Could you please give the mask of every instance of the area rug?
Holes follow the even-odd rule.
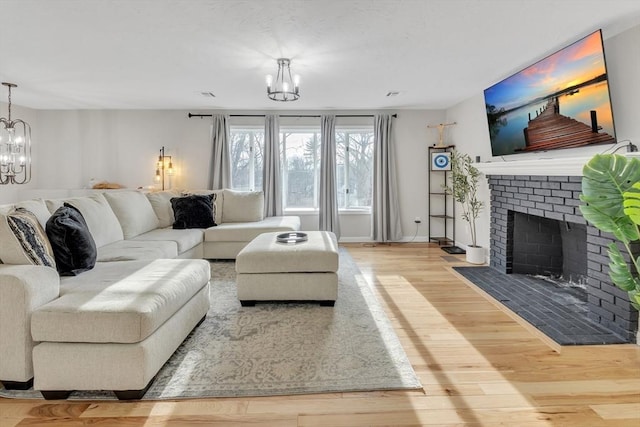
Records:
[[[211,307],[204,322],[192,332],[160,371],[142,400],[219,397],[257,396],[405,389],[418,389],[422,387],[389,321],[373,292],[346,250],[340,249],[340,260],[338,298],[334,307],[323,307],[313,304],[284,303],[278,304],[258,304],[254,307],[242,307],[237,299],[235,280],[235,265],[233,261],[212,262]],[[116,398],[111,392],[73,392],[69,399],[96,400]],[[42,398],[38,391],[11,391],[0,389],[0,396],[16,398]]]

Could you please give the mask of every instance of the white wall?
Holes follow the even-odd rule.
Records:
[[[196,120],[189,120],[184,111],[116,110],[78,110],[64,111],[38,111],[38,142],[37,147],[39,155],[54,160],[48,167],[40,167],[34,175],[40,188],[85,188],[92,178],[101,181],[115,182],[130,188],[146,187],[154,184],[155,166],[161,146],[166,146],[165,154],[173,156],[176,175],[173,181],[173,187],[206,187],[209,154],[206,150],[209,130],[208,123]]]
[[[401,225],[405,240],[411,240],[417,234],[415,241],[427,241],[429,233],[428,226],[428,203],[429,163],[427,147],[438,142],[438,132],[434,129],[428,129],[427,125],[436,125],[443,122],[445,118],[444,111],[432,110],[406,110],[400,111],[396,124],[396,139],[399,200],[402,217]],[[414,222],[415,217],[420,217],[423,222],[417,226]]]
[[[636,146],[640,146],[640,48],[640,24],[609,38],[603,30],[604,46],[609,77],[610,93],[612,101],[617,141],[632,141]],[[539,158],[541,162],[549,158],[587,157],[611,148],[611,146],[598,146],[575,149],[559,150],[542,153],[533,153],[514,155],[504,159],[491,157],[488,127],[486,121],[483,92],[479,93],[447,110],[446,115],[447,122],[456,121],[457,125],[451,128],[452,141],[456,144],[456,148],[471,155],[475,160],[475,156],[480,156],[482,162],[490,161],[497,162]],[[486,207],[478,222],[478,242],[485,247],[489,247],[489,190],[484,179],[481,194]],[[456,240],[463,246],[470,243],[466,221],[456,221]],[[534,63],[536,58],[531,58]]]
[[[20,190],[45,189],[78,189],[88,187],[90,179],[118,183],[128,188],[154,186],[155,165],[160,147],[165,146],[165,155],[171,155],[176,174],[172,179],[172,188],[207,188],[210,154],[210,118],[188,118],[187,111],[157,110],[34,110],[15,108],[15,116],[29,121],[33,129],[34,158],[33,181],[27,186],[0,186],[0,203],[8,203],[20,200]],[[407,240],[411,239],[416,231],[414,217],[419,216],[426,221],[427,207],[427,161],[426,146],[437,141],[437,133],[428,130],[425,125],[439,123],[444,119],[444,111],[401,110],[388,113],[399,113],[395,123],[398,175],[403,233]],[[371,238],[371,215],[346,214],[341,217],[342,241],[365,241]],[[281,125],[318,125],[318,118],[281,118]],[[309,230],[317,228],[318,218],[315,214],[301,215],[302,227]],[[372,118],[338,118],[337,125],[372,124]],[[263,126],[263,118],[231,118],[232,124],[251,124]],[[281,114],[313,115],[323,113],[318,111],[280,111]],[[427,231],[425,222],[418,229],[416,240],[426,240]],[[331,111],[336,114],[371,114],[376,112],[366,111]],[[224,111],[229,114],[261,114],[265,111]]]
[[[604,43],[611,94],[617,139],[621,141],[630,140],[636,145],[640,145],[640,24],[609,39],[605,38]]]

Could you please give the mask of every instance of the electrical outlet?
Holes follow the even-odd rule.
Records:
[[[422,222],[420,217],[415,217],[414,221],[416,224],[420,224]]]

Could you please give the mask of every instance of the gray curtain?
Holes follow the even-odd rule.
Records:
[[[212,130],[211,134],[212,150],[212,154],[210,166],[209,183],[211,189],[216,189],[231,188],[232,184],[231,176],[230,153],[230,139],[229,116],[218,114],[212,115]]]
[[[374,134],[374,166],[373,189],[373,240],[379,242],[396,241],[402,239],[402,232],[401,228],[396,173],[395,146],[392,135],[392,115],[375,115]]]
[[[319,230],[332,231],[338,239],[340,236],[340,229],[338,212],[337,189],[336,164],[335,118],[335,115],[321,115],[321,156],[319,193]]]
[[[283,215],[282,191],[279,142],[279,121],[277,115],[265,115],[265,121],[263,171],[264,212],[266,216],[279,216]]]

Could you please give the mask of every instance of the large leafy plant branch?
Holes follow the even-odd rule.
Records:
[[[471,247],[477,247],[477,243],[476,220],[483,207],[483,202],[479,200],[477,195],[479,179],[481,172],[473,166],[471,158],[468,154],[462,153],[456,150],[452,150],[451,161],[451,180],[449,184],[442,185],[447,194],[451,194],[456,202],[460,203],[462,207],[462,218],[469,224],[472,243]]]
[[[608,254],[611,262],[609,275],[613,283],[620,288],[628,292],[632,305],[640,311],[640,256],[634,257],[631,247],[632,242],[640,240],[640,159],[610,154],[600,154],[595,156],[583,167],[582,192],[580,198],[585,204],[581,205],[580,209],[585,219],[599,230],[613,234],[623,245],[631,262],[626,261],[616,242],[611,243],[608,247]]]

